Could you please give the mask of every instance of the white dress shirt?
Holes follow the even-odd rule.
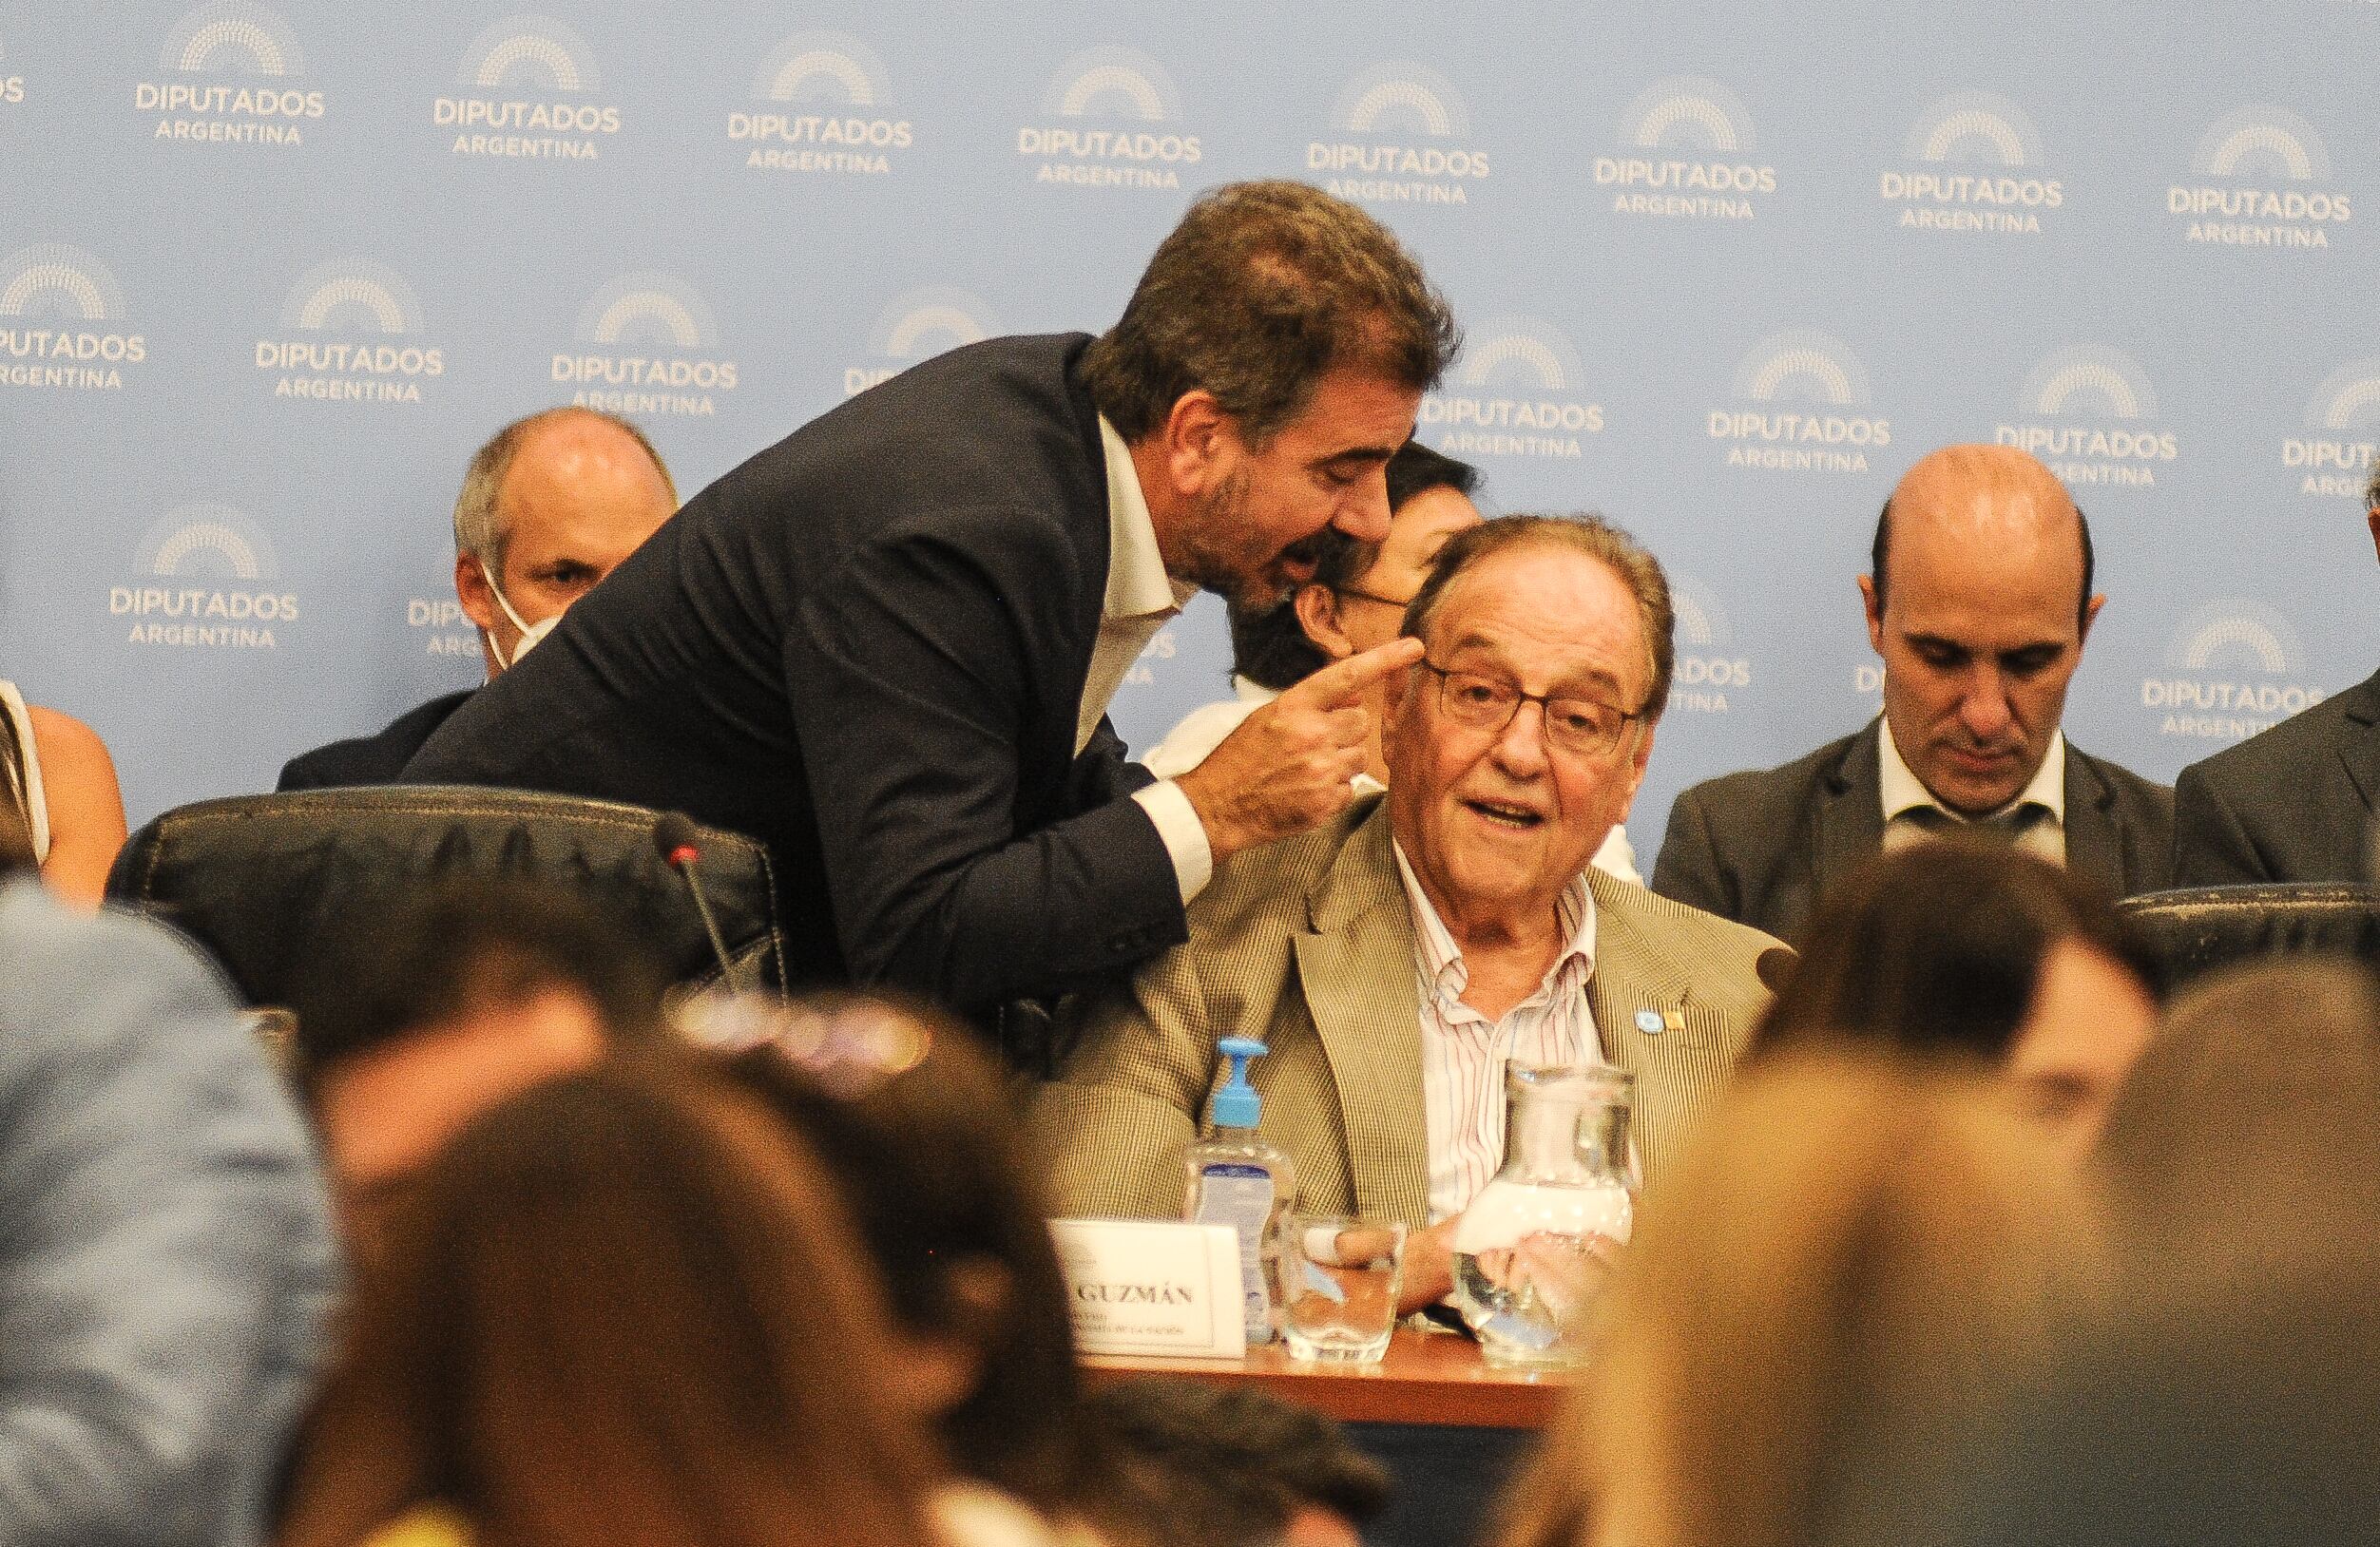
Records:
[[[1566,944],[1534,992],[1494,1023],[1461,999],[1469,976],[1459,947],[1426,895],[1399,845],[1393,850],[1412,917],[1429,1161],[1428,1216],[1432,1224],[1460,1213],[1501,1167],[1506,1133],[1507,1059],[1537,1065],[1593,1065],[1602,1062],[1601,1040],[1585,992],[1594,969],[1596,905],[1582,874],[1557,899],[1557,917]]]
[[[1075,752],[1080,755],[1138,656],[1167,621],[1178,615],[1198,587],[1173,581],[1166,572],[1146,502],[1125,441],[1103,414],[1099,419],[1108,492],[1110,560],[1101,622],[1079,710]],[[1171,780],[1161,780],[1133,794],[1154,824],[1173,864],[1180,892],[1185,905],[1205,888],[1213,872],[1212,851],[1202,825],[1186,795]]]
[[[1987,820],[2034,805],[2043,809],[2044,814],[2017,833],[2013,841],[2017,847],[2062,868],[2065,863],[2064,809],[2065,745],[2062,730],[2054,732],[2050,747],[2035,775],[2015,798],[1998,811],[1974,819],[1943,807],[1908,766],[1895,742],[1889,720],[1879,720],[1879,788],[1885,825],[1883,847],[1888,850],[1900,849],[1939,831],[1943,818],[1957,823]],[[1939,812],[1939,816],[1913,816],[1918,812]]]

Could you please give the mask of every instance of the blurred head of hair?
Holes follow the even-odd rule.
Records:
[[[1086,1491],[1076,1511],[1108,1547],[1165,1547],[1191,1540],[1204,1547],[1266,1547],[1330,1540],[1355,1543],[1361,1527],[1378,1516],[1389,1499],[1387,1471],[1353,1446],[1334,1420],[1253,1386],[1168,1378],[1138,1378],[1103,1384],[1084,1398],[1085,1430],[1092,1438],[1097,1486]]]
[[[2303,959],[2245,964],[2210,977],[2179,996],[2113,1106],[2098,1150],[2130,1258],[2144,1278],[2203,1283],[2212,1298],[2247,1290],[2292,1271],[2312,1272],[2340,1249],[2380,1240],[2380,990],[2369,969],[2350,960]]]
[[[957,1021],[919,1003],[845,992],[797,1002],[788,1016],[789,1035],[724,1059],[726,1075],[791,1124],[831,1173],[887,1288],[896,1330],[926,1368],[944,1370],[950,1392],[938,1428],[951,1466],[1047,1512],[1062,1506],[1080,1466],[1076,1367],[1064,1284],[1027,1148],[1010,1114],[1008,1096],[995,1062]]]
[[[2003,842],[1953,837],[1912,844],[1871,860],[1829,896],[1803,932],[1802,955],[1753,1037],[1757,1056],[1851,1041],[1923,1057],[1970,1060],[2004,1072],[2030,1109],[2055,1125],[2071,1153],[2087,1147],[2121,1079],[2152,1034],[2159,966],[2149,946],[2107,901],[2066,871]]]
[[[436,1501],[459,1513],[484,1541],[551,1543],[829,1544],[919,1539],[918,1500],[932,1478],[924,1437],[898,1418],[876,1378],[887,1337],[881,1296],[827,1175],[792,1135],[748,1095],[691,1069],[613,1063],[547,1081],[483,1114],[429,1163],[393,1229],[389,1250],[360,1276],[347,1349],[308,1435],[297,1475],[285,1543],[349,1542],[414,1503]]]
[[[1863,1507],[1859,1493],[1877,1458],[1909,1446],[1930,1454],[1957,1433],[1979,1394],[2039,1365],[2061,1308],[2097,1294],[2104,1266],[2096,1210],[2078,1173],[2049,1156],[2030,1129],[1978,1080],[1900,1062],[1843,1056],[1785,1058],[1747,1071],[1645,1206],[1611,1289],[1608,1343],[1512,1503],[1508,1547],[1799,1547],[1826,1518]]]

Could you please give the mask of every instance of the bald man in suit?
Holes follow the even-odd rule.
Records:
[[[1450,540],[1408,617],[1424,659],[1392,681],[1383,746],[1390,790],[1315,832],[1235,858],[1191,912],[1191,939],[1081,1009],[1071,1052],[1034,1102],[1033,1122],[1052,1157],[1055,1205],[1064,1213],[1178,1215],[1182,1200],[1181,1149],[1199,1131],[1218,1078],[1217,1038],[1256,1035],[1271,1049],[1252,1074],[1265,1103],[1262,1130],[1296,1162],[1300,1208],[1406,1221],[1419,1232],[1409,1250],[1405,1297],[1411,1307],[1446,1293],[1452,1224],[1502,1161],[1505,1057],[1534,1064],[1610,1065],[1635,1076],[1640,1154],[1649,1174],[1667,1166],[1737,1056],[1768,997],[1759,967],[1774,940],[1591,870],[1588,863],[1641,780],[1673,659],[1669,598],[1658,565],[1622,533],[1596,520],[1523,517],[1487,523]]]

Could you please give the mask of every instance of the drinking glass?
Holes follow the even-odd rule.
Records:
[[[1384,1355],[1395,1325],[1407,1227],[1327,1213],[1295,1215],[1279,1260],[1282,1271],[1282,1334],[1292,1359],[1353,1364],[1376,1364]]]

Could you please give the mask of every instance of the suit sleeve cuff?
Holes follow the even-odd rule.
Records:
[[[1188,798],[1173,780],[1160,780],[1136,791],[1131,796],[1147,813],[1171,859],[1181,899],[1186,907],[1208,885],[1213,873],[1212,851],[1202,825]]]

